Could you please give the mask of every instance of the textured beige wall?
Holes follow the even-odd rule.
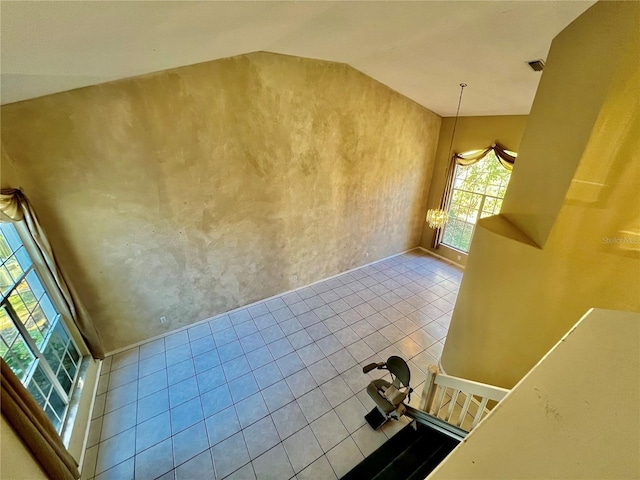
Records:
[[[559,108],[594,109],[591,100],[599,104],[595,124],[583,124],[580,160],[557,218],[543,249],[511,238],[500,229],[510,224],[496,224],[496,217],[482,221],[476,230],[441,361],[447,373],[511,388],[590,307],[640,312],[640,163],[637,159],[640,148],[639,70],[640,46],[637,30],[639,2],[599,2],[573,23],[554,41],[551,52],[557,60],[549,69],[572,70],[575,57],[589,64],[598,64],[602,54],[600,42],[620,49],[618,62],[598,75],[610,77],[608,82],[586,77],[573,84],[570,94],[564,89],[562,75],[552,75],[561,83],[556,90],[550,85],[535,98],[551,109],[533,108],[524,137],[544,139],[546,131],[555,142],[522,142],[519,160],[523,169],[517,165],[507,194],[518,200],[521,192],[537,191],[536,200],[544,204],[548,192],[547,181],[555,178],[557,159],[547,153],[556,149],[557,131],[572,135],[576,125],[567,128],[554,120],[554,111]],[[619,30],[607,37],[600,35],[600,24],[617,24]],[[544,176],[531,174],[530,162],[544,165]],[[627,37],[623,45],[607,42],[620,35]],[[559,44],[564,56],[557,56],[554,50]],[[593,355],[607,355],[606,351],[594,351]]]
[[[524,115],[516,116],[501,116],[459,117],[454,138],[453,151],[460,153],[485,148],[497,141],[510,150],[518,151],[520,143],[527,121],[528,116]],[[439,206],[445,188],[447,172],[449,165],[449,151],[455,118],[449,117],[443,119],[436,153],[434,169],[428,196],[428,208],[435,208]],[[421,246],[461,265],[466,265],[467,255],[442,245],[433,250],[435,231],[424,221]]]
[[[257,53],[182,68],[45,97],[2,107],[2,158],[16,170],[12,183],[22,186],[34,204],[62,264],[79,291],[106,342],[109,351],[404,250],[419,244],[441,118],[346,65],[265,53]],[[167,324],[160,324],[159,317],[167,316]]]

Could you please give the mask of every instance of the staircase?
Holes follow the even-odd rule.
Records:
[[[439,373],[436,366],[430,366],[418,409],[407,406],[406,415],[414,420],[344,476],[341,480],[424,480],[438,465],[490,411],[506,394],[508,390],[497,387]]]
[[[460,440],[451,437],[439,431],[418,423],[413,422],[401,430],[389,440],[344,476],[341,480],[363,480],[367,479],[384,480],[422,480],[456,447]]]

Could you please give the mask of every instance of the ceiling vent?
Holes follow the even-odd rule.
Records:
[[[544,65],[545,65],[544,61],[541,59],[537,60],[536,60],[528,62],[529,66],[536,72],[541,71],[544,69]]]

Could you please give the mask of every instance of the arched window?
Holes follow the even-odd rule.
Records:
[[[496,154],[495,150],[489,148],[485,155],[470,165],[456,164],[452,180],[448,208],[448,221],[444,228],[440,243],[451,248],[467,253],[470,245],[475,225],[478,219],[493,215],[499,214],[511,175],[511,170],[505,167]],[[472,158],[485,151],[480,150],[462,153],[458,158]],[[514,158],[516,153],[505,151]]]

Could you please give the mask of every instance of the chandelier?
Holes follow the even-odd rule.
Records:
[[[448,212],[444,210],[440,209],[429,209],[427,213],[426,221],[428,222],[430,228],[435,228],[435,229],[443,227],[446,223],[448,219]]]
[[[448,212],[443,208],[447,205],[441,205],[441,208],[429,209],[427,213],[426,220],[430,228],[438,229],[443,227],[447,223],[448,217]],[[460,84],[461,90],[457,110],[452,133],[448,158],[451,159],[453,154],[453,145],[457,123],[462,99],[463,91],[468,84],[462,83]]]

